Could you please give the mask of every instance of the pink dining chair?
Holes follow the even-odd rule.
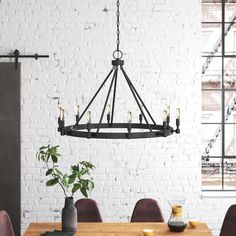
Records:
[[[11,221],[9,216],[7,212],[3,210],[0,210],[0,236],[14,236],[14,233]]]
[[[220,235],[221,236],[235,236],[236,234],[236,205],[231,205],[228,210],[225,216],[221,230]]]
[[[97,205],[96,201],[92,199],[87,198],[85,199],[80,199],[76,201],[75,206],[77,209],[77,221],[80,222],[102,222],[102,219]]]
[[[131,222],[164,222],[164,218],[163,217],[160,209],[156,200],[148,198],[143,198],[145,199],[140,199],[136,204],[133,211],[131,219]]]

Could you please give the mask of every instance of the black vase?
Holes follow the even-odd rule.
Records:
[[[62,231],[65,232],[76,232],[77,230],[77,210],[74,205],[74,201],[73,197],[66,197],[65,200],[65,205],[63,209],[62,210]]]

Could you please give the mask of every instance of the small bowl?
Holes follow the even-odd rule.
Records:
[[[143,229],[143,232],[145,236],[153,236],[154,230],[150,229]]]
[[[189,223],[192,228],[196,228],[199,223],[199,221],[195,219],[191,219],[190,218]]]

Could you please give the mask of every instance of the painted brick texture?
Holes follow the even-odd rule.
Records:
[[[178,0],[143,0],[121,1],[121,48],[124,53],[125,69],[156,119],[162,123],[161,112],[166,104],[170,104],[173,119],[176,107],[181,107],[181,134],[165,138],[146,140],[121,140],[117,141],[95,140],[84,140],[60,136],[57,132],[57,110],[58,102],[66,109],[66,124],[74,122],[75,106],[77,102],[83,109],[95,91],[108,73],[111,68],[112,53],[115,48],[115,1],[101,0],[42,1],[38,0],[9,0],[0,2],[1,28],[0,42],[3,55],[17,48],[23,53],[33,53],[50,54],[50,59],[34,60],[22,59],[21,98],[22,118],[21,122],[22,186],[22,226],[24,231],[31,221],[60,221],[60,214],[63,204],[63,192],[58,188],[46,188],[45,183],[44,170],[35,158],[35,152],[40,146],[48,143],[59,144],[62,155],[61,165],[64,169],[80,160],[91,160],[97,167],[94,176],[96,186],[91,196],[98,202],[104,221],[129,221],[136,201],[144,197],[152,197],[158,200],[167,222],[170,210],[167,200],[174,195],[183,195],[187,200],[186,215],[193,215],[203,221],[207,222],[217,235],[225,212],[230,202],[224,199],[221,206],[211,200],[201,198],[201,157],[200,142],[201,128],[200,124],[201,102],[200,72],[201,68],[200,55],[200,42],[201,2],[197,0],[188,1]],[[126,120],[128,109],[133,112],[134,119],[138,120],[138,111],[124,83],[124,78],[120,76],[118,82],[117,110],[115,120]],[[97,119],[103,103],[105,92],[99,96],[95,105],[91,107],[92,121]],[[75,198],[80,198],[79,193]]]

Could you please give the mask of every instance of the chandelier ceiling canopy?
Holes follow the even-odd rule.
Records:
[[[62,136],[63,135],[73,136],[82,138],[105,139],[132,139],[145,138],[166,137],[175,133],[180,133],[180,109],[176,108],[176,129],[170,126],[170,106],[167,106],[166,110],[163,111],[163,121],[161,125],[158,125],[155,121],[153,117],[137,91],[123,67],[125,61],[120,59],[124,56],[120,48],[120,2],[117,0],[117,10],[116,15],[117,19],[116,24],[117,29],[116,33],[117,37],[116,44],[116,49],[113,53],[114,60],[112,60],[112,68],[82,113],[80,114],[79,106],[77,104],[77,111],[75,124],[67,126],[65,126],[64,109],[60,108],[58,120],[58,130]],[[122,73],[140,112],[139,117],[139,123],[132,122],[132,112],[128,110],[128,119],[127,123],[113,123],[115,113],[116,95],[118,76],[118,70]],[[89,109],[92,104],[104,86],[110,79],[110,83],[99,121],[97,123],[93,123],[91,117],[91,112]],[[87,114],[87,123],[81,123],[81,119]],[[103,121],[106,108],[110,108],[106,116],[106,122]],[[107,105],[111,94],[112,98],[112,102],[111,105]]]

